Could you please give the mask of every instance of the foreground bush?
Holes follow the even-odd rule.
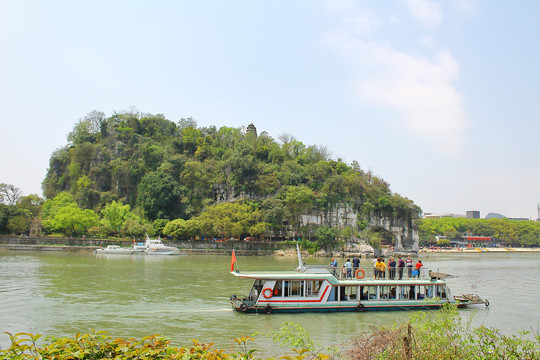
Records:
[[[335,347],[324,347],[311,340],[309,334],[299,325],[289,322],[284,323],[279,330],[260,335],[271,338],[273,342],[279,344],[272,359],[311,360],[348,359],[352,360],[391,359],[491,359],[540,359],[540,335],[523,332],[518,336],[501,334],[498,330],[484,327],[474,328],[470,325],[472,319],[464,321],[455,306],[448,306],[439,311],[412,312],[409,321],[403,324],[385,327],[355,339],[340,351]],[[256,359],[255,354],[257,350],[248,348],[248,341],[254,338],[248,337],[234,339],[238,345],[239,351],[229,354],[224,351],[212,348],[213,344],[202,344],[195,340],[190,347],[172,347],[168,339],[155,335],[147,336],[139,341],[135,339],[113,339],[104,332],[96,332],[89,334],[77,334],[74,338],[46,339],[42,345],[38,344],[41,336],[24,333],[9,335],[12,343],[9,349],[0,350],[0,359],[85,359],[213,359],[240,359],[247,360]]]
[[[449,305],[438,311],[414,312],[407,323],[382,328],[368,335],[355,339],[346,354],[346,358],[353,360],[390,359],[491,359],[540,359],[540,337],[537,332],[532,340],[525,337],[532,332],[523,332],[518,336],[501,334],[499,330],[484,327],[472,328],[471,323],[472,318],[465,322],[458,312],[457,307]]]
[[[173,347],[169,345],[170,341],[157,335],[148,336],[139,341],[133,338],[126,340],[120,338],[113,339],[101,331],[89,334],[78,334],[73,338],[66,338],[54,339],[40,346],[37,343],[41,336],[24,333],[13,335],[9,334],[12,343],[10,348],[0,352],[0,359],[83,359],[87,360],[94,359],[226,359],[248,359],[252,357],[250,353],[225,354],[222,350],[211,349],[212,345],[201,344],[197,341],[193,341],[193,345],[189,347]],[[240,346],[245,345],[247,338],[236,339]]]

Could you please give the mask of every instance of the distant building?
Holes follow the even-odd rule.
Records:
[[[453,218],[463,218],[467,216],[461,214],[445,213],[424,213],[424,214],[423,218],[428,219],[436,219],[452,217]]]
[[[466,213],[466,217],[469,219],[479,219],[480,217],[480,211],[467,211]]]

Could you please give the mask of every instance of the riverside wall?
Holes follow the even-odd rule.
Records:
[[[96,249],[110,245],[117,245],[125,247],[129,247],[133,244],[133,240],[118,240],[86,238],[63,238],[41,237],[30,238],[28,237],[18,237],[0,236],[0,249],[9,250],[50,251],[85,251],[92,252]],[[233,248],[238,255],[272,255],[279,250],[287,250],[294,249],[293,245],[287,245],[279,242],[231,241],[170,241],[163,239],[164,244],[177,247],[185,253],[200,254],[231,254]],[[144,240],[139,240],[138,242],[144,242]]]

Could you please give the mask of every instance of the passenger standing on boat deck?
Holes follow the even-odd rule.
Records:
[[[420,270],[423,265],[421,260],[418,260],[418,261],[415,266],[417,273],[417,277],[420,278]]]
[[[386,279],[386,273],[387,265],[386,265],[383,257],[381,257],[381,267],[379,268],[380,272],[380,277],[384,279],[385,277]]]
[[[384,272],[386,268],[386,264],[384,262],[382,258],[379,258],[376,264],[377,270],[377,279],[381,279],[385,277],[385,273]]]
[[[337,260],[336,260],[333,258],[332,257],[332,261],[330,265],[329,265],[332,270],[333,275],[335,276],[336,274],[336,269],[338,265]]]
[[[398,255],[398,264],[399,280],[402,280],[403,276],[404,266],[405,268],[405,262],[400,255],[399,257]]]
[[[395,259],[394,261],[394,257],[390,257],[390,260],[388,265],[389,269],[389,278],[393,280],[395,277],[395,272],[396,264],[397,266]]]
[[[410,279],[412,272],[413,262],[409,255],[406,260],[406,266],[408,270],[408,276]]]
[[[374,278],[377,279],[378,277],[378,269],[376,265],[377,263],[380,259],[379,259],[375,257],[374,256],[373,262],[373,266]]]
[[[352,266],[350,260],[351,259],[347,259],[346,264],[345,262],[346,274],[346,278],[350,278],[352,277],[351,274]]]
[[[359,269],[360,259],[356,256],[355,256],[352,261],[353,267],[353,274],[356,274],[357,270]]]

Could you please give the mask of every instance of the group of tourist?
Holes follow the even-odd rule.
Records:
[[[404,261],[401,255],[398,256],[398,260],[397,263],[392,255],[390,258],[387,265],[386,265],[383,257],[373,259],[374,277],[376,279],[382,279],[386,278],[386,271],[388,268],[388,278],[392,280],[396,278],[396,269],[397,271],[397,276],[399,281],[403,279],[404,270],[407,269],[407,274],[409,278],[414,277],[420,277],[420,270],[423,265],[420,259],[413,267],[413,262],[409,255]]]
[[[415,265],[409,255],[404,261],[401,255],[398,255],[398,261],[395,260],[394,256],[390,257],[387,265],[383,257],[375,258],[373,260],[373,275],[374,279],[385,279],[387,271],[388,269],[388,279],[393,280],[395,279],[402,280],[405,269],[406,269],[408,278],[415,277],[420,277],[420,271],[423,265],[421,260],[418,260]],[[356,277],[358,277],[357,273],[360,267],[360,259],[355,256],[352,260],[348,259],[341,269],[344,278],[349,279]],[[332,257],[332,261],[329,266],[332,270],[333,275],[336,276],[336,271],[338,264],[336,259]],[[366,274],[362,274],[363,277]]]

